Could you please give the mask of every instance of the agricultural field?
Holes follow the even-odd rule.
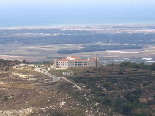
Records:
[[[28,28],[0,29],[0,58],[4,59],[17,60],[22,60],[43,62],[44,61],[53,61],[54,58],[60,58],[72,55],[75,55],[83,58],[94,57],[99,57],[101,63],[106,65],[106,64],[114,62],[115,63],[119,63],[123,61],[140,62],[144,62],[148,64],[155,62],[155,30],[153,25],[105,25],[101,26],[64,26],[44,28]],[[151,58],[151,60],[146,60],[142,58]]]

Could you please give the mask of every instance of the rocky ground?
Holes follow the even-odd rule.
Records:
[[[90,109],[83,103],[78,99],[76,99],[76,94],[83,91],[79,86],[74,83],[73,83],[65,78],[61,79],[56,82],[52,82],[52,79],[50,78],[46,75],[39,72],[34,71],[32,68],[24,68],[20,69],[12,69],[8,71],[1,71],[0,76],[0,116],[18,116],[40,116],[45,116],[50,115],[48,116],[63,115],[75,115],[73,116],[89,115],[95,113],[95,111]],[[80,93],[79,95],[84,95]]]

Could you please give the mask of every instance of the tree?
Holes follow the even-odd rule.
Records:
[[[107,98],[103,97],[105,98],[102,98],[102,104],[105,105],[110,105],[111,104],[111,100]]]
[[[127,101],[120,98],[118,98],[114,100],[113,106],[116,112],[120,112],[119,113],[127,115],[127,116],[131,114],[132,108],[132,107],[129,103],[128,101],[127,103]]]
[[[28,61],[24,60],[21,62],[25,64],[30,63]]]
[[[118,73],[118,75],[123,75],[124,74],[122,70],[119,70]]]
[[[151,66],[151,70],[154,71],[155,71],[155,64],[154,62]]]

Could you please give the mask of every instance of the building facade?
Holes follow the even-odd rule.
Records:
[[[96,58],[81,59],[80,57],[74,56],[68,56],[70,57],[59,59],[54,59],[54,63],[53,67],[55,68],[59,68],[63,69],[75,67],[98,67],[99,65],[99,59],[95,57]]]

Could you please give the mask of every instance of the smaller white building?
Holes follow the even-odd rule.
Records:
[[[54,63],[53,67],[55,68],[59,68],[63,69],[75,67],[98,67],[99,65],[99,59],[95,57],[96,58],[81,59],[80,57],[74,56],[68,56],[70,57],[59,59],[54,59]]]

